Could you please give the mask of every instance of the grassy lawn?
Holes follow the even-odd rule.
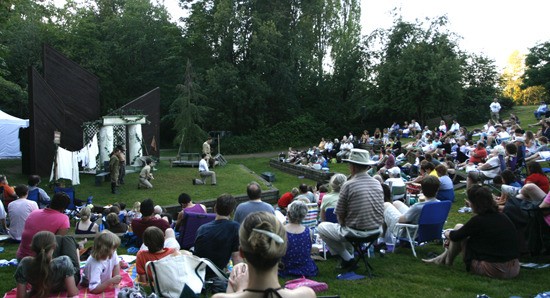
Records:
[[[355,281],[342,281],[335,279],[338,273],[335,269],[337,260],[333,258],[326,261],[317,261],[321,274],[314,279],[328,283],[329,291],[321,294],[326,295],[338,294],[342,297],[472,297],[478,294],[486,294],[491,297],[508,297],[513,296],[532,297],[537,293],[550,290],[547,284],[550,269],[522,269],[519,277],[510,281],[495,280],[466,273],[463,261],[458,258],[452,268],[425,264],[420,261],[430,252],[440,253],[444,250],[439,244],[429,244],[417,248],[418,258],[414,258],[409,248],[398,248],[395,253],[382,257],[378,255],[369,261],[374,268],[375,278]],[[229,165],[215,168],[218,178],[218,186],[193,186],[190,179],[198,177],[197,168],[170,168],[167,161],[162,161],[158,166],[153,183],[155,188],[151,190],[137,190],[137,174],[126,175],[126,185],[122,186],[118,195],[111,195],[109,183],[105,183],[100,187],[94,186],[94,176],[81,175],[81,185],[76,187],[77,197],[84,199],[93,194],[95,204],[105,204],[119,201],[126,202],[129,206],[134,202],[149,197],[154,199],[156,203],[163,205],[177,204],[177,196],[182,192],[188,192],[195,201],[215,198],[222,193],[241,194],[245,192],[246,183],[257,179],[255,174],[269,171],[275,174],[277,180],[272,184],[283,193],[302,183],[313,185],[313,181],[299,178],[269,167],[268,158],[249,158],[229,159]],[[12,185],[26,183],[26,178],[20,174],[20,165],[18,160],[0,160],[0,172],[7,174]],[[461,207],[464,198],[463,189],[456,192],[457,198],[450,212],[446,228],[451,228],[457,223],[465,223],[472,214],[461,214],[456,211]],[[0,293],[4,293],[15,286],[13,275],[15,267],[0,267]],[[535,106],[513,108],[524,125],[535,122],[532,113]],[[0,258],[9,260],[15,257],[17,245],[2,243],[5,251],[0,254]],[[350,174],[346,164],[331,165],[331,171]],[[364,273],[365,268],[361,267],[356,273]],[[162,153],[168,156],[175,153],[170,151]],[[119,248],[119,254],[125,253],[125,249]]]

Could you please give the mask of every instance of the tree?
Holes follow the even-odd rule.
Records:
[[[524,89],[531,86],[543,86],[548,93],[550,90],[550,42],[545,42],[530,48],[525,60],[525,65],[526,69],[523,78],[523,83],[522,88]]]
[[[444,29],[447,20],[444,16],[430,22],[427,29],[423,29],[421,24],[416,24],[405,22],[397,18],[392,28],[387,32],[381,31],[376,32],[377,37],[372,37],[371,42],[377,38],[381,39],[385,44],[380,51],[373,50],[367,55],[379,58],[380,62],[373,67],[374,78],[367,105],[371,114],[386,115],[385,120],[378,118],[384,122],[391,121],[396,118],[405,119],[415,118],[424,124],[431,117],[441,117],[448,114],[454,114],[462,104],[461,71],[462,62],[453,36]]]
[[[177,132],[176,138],[174,139],[174,143],[179,144],[179,153],[183,150],[191,153],[191,149],[205,139],[206,134],[200,125],[203,120],[203,116],[208,110],[206,107],[199,105],[200,101],[205,98],[200,93],[197,86],[194,82],[194,76],[191,63],[188,59],[185,74],[184,83],[177,86],[179,93],[178,97],[174,100],[171,106],[171,116],[174,121],[174,126]]]
[[[503,86],[503,95],[507,97],[512,98],[514,102],[518,103],[522,103],[523,93],[521,89],[521,85],[523,84],[523,80],[522,76],[525,70],[525,65],[524,63],[525,55],[520,54],[517,50],[512,53],[508,59],[508,63],[503,72],[501,79]]]
[[[495,61],[483,55],[471,54],[464,54],[464,63],[462,67],[462,78],[461,82],[463,93],[462,103],[457,112],[457,117],[462,125],[471,125],[485,121],[489,117],[488,108],[493,99],[499,92],[498,86],[499,82],[499,78],[496,69]]]

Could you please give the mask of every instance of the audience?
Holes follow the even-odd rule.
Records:
[[[156,261],[168,256],[176,256],[180,254],[178,250],[174,248],[165,248],[164,244],[165,242],[165,236],[162,230],[155,226],[151,226],[146,228],[143,234],[143,239],[144,245],[146,245],[148,249],[138,251],[136,261],[136,269],[138,276],[138,281],[143,283],[147,282],[145,267],[148,261]],[[148,275],[152,277],[151,273]]]
[[[347,180],[347,178],[345,175],[337,173],[331,177],[329,184],[330,188],[331,188],[331,192],[324,195],[322,202],[320,206],[320,221],[326,221],[326,209],[331,208],[335,208],[338,200],[341,187]]]
[[[195,242],[194,254],[200,257],[207,258],[213,262],[219,268],[225,268],[231,259],[234,265],[242,262],[243,260],[239,252],[239,223],[230,219],[231,215],[235,209],[237,203],[234,197],[228,194],[223,194],[216,199],[216,203],[214,209],[216,216],[214,221],[204,224],[198,229]],[[211,270],[207,270],[207,278],[211,278],[215,276]]]
[[[181,193],[179,197],[178,198],[178,202],[182,209],[182,211],[178,213],[175,229],[179,231],[183,223],[183,220],[185,212],[202,213],[206,213],[207,211],[206,207],[202,204],[197,204],[193,203],[190,196],[186,193]]]
[[[454,229],[444,231],[445,237],[450,240],[449,247],[440,255],[432,259],[422,260],[429,263],[442,264],[451,266],[456,256],[462,251],[466,270],[474,274],[486,276],[493,278],[506,279],[514,278],[519,274],[520,266],[518,258],[519,254],[518,240],[515,227],[511,221],[504,214],[500,213],[492,197],[491,191],[486,187],[475,185],[468,189],[468,200],[473,210],[474,215],[465,225],[457,224]]]
[[[14,276],[17,283],[17,297],[50,297],[50,294],[66,291],[67,297],[78,297],[79,292],[76,285],[78,281],[75,280],[74,276],[78,268],[73,266],[70,258],[66,256],[52,257],[57,246],[56,237],[52,232],[46,231],[41,231],[33,235],[30,245],[30,249],[34,254],[34,256],[26,256],[20,261],[15,272]],[[32,286],[30,291],[28,291],[28,285]]]
[[[116,213],[112,212],[106,216],[107,229],[113,233],[117,234],[126,233],[128,229],[128,227],[126,223],[122,222],[120,222],[120,217]]]
[[[9,186],[9,184],[8,180],[6,176],[0,174],[0,186],[3,190],[3,197],[1,198],[4,206],[4,209],[7,210],[8,208],[9,203],[10,203],[17,198],[17,196],[15,192],[13,187]]]
[[[244,220],[239,231],[240,252],[248,262],[246,263],[237,264],[233,269],[230,275],[227,293],[219,293],[214,295],[213,298],[249,297],[251,296],[272,297],[276,296],[284,298],[298,297],[303,298],[312,298],[317,296],[311,288],[305,287],[300,287],[293,290],[282,288],[277,277],[278,264],[285,253],[287,249],[287,239],[286,232],[282,224],[271,214],[267,212],[257,212],[251,214]]]
[[[37,189],[38,190],[37,203],[38,204],[40,209],[42,209],[48,206],[51,200],[47,193],[41,188],[37,186],[40,184],[41,180],[40,176],[36,175],[30,175],[28,179],[28,189],[29,193]]]
[[[289,205],[287,214],[288,222],[285,226],[288,241],[286,253],[282,258],[282,266],[279,272],[279,276],[304,276],[309,277],[318,275],[318,268],[311,257],[311,253],[313,233],[309,228],[302,225],[302,221],[308,213],[308,208],[306,204],[300,201],[295,201]]]
[[[140,212],[143,216],[140,218],[133,219],[131,225],[133,233],[140,239],[143,240],[142,236],[145,229],[151,226],[155,226],[161,229],[163,232],[170,227],[169,223],[165,219],[156,218],[153,213],[154,211],[154,203],[152,199],[146,199],[141,202],[140,208]]]
[[[90,208],[86,206],[81,209],[79,213],[80,220],[76,222],[75,230],[75,234],[94,234],[98,232],[99,228],[97,224],[91,221],[91,210]]]
[[[119,284],[122,278],[120,275],[120,268],[118,256],[116,251],[121,242],[119,237],[107,230],[104,230],[95,238],[92,252],[87,260],[82,272],[83,272],[81,285],[89,288],[91,294],[97,294],[102,293],[109,289]]]
[[[439,179],[433,176],[429,176],[422,180],[421,185],[422,192],[426,198],[425,201],[417,203],[409,207],[400,201],[394,201],[393,203],[385,202],[384,205],[384,222],[386,226],[385,241],[387,243],[395,244],[395,227],[397,223],[404,223],[417,224],[423,207],[427,202],[438,202],[439,200],[435,198],[440,186]]]
[[[262,193],[260,185],[256,182],[250,182],[247,187],[247,193],[249,201],[242,203],[238,205],[234,216],[234,220],[240,224],[241,224],[250,213],[263,211],[268,212],[274,214],[274,209],[271,205],[266,203],[261,200],[261,193]]]
[[[38,209],[38,206],[36,202],[27,199],[28,187],[24,185],[18,185],[15,189],[18,199],[12,202],[8,207],[8,212],[10,216],[10,225],[9,234],[14,242],[20,242],[26,221],[29,216],[33,211]],[[0,209],[2,209],[4,205],[0,204]]]
[[[31,242],[35,234],[41,231],[49,231],[57,235],[66,235],[70,227],[69,217],[63,213],[69,204],[70,203],[70,199],[68,195],[62,192],[54,194],[50,206],[44,209],[40,209],[32,211],[26,220],[21,238],[21,242],[17,252],[17,258],[21,259],[32,254]]]

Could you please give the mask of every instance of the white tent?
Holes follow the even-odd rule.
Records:
[[[29,120],[21,119],[10,115],[0,110],[0,136],[2,136],[2,140],[0,142],[0,158],[8,158],[21,157],[19,134],[19,128],[25,128],[29,126]]]

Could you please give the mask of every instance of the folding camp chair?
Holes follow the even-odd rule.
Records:
[[[418,224],[408,224],[398,223],[396,224],[394,234],[399,235],[404,231],[406,236],[399,239],[401,240],[409,242],[414,256],[417,257],[414,245],[429,241],[441,239],[442,229],[451,208],[451,201],[442,201],[440,202],[429,202],[424,205],[421,211]]]
[[[401,200],[403,200],[404,202],[406,195],[407,191],[406,189],[406,185],[398,186],[396,186],[390,185],[390,189],[392,201]]]
[[[75,189],[72,187],[66,188],[58,187],[54,187],[54,193],[62,192],[66,193],[69,197],[70,198],[70,202],[68,206],[67,207],[68,210],[74,210],[76,209],[75,200]]]
[[[184,215],[183,222],[180,228],[180,234],[178,238],[178,241],[182,249],[188,250],[194,246],[196,235],[198,228],[204,224],[213,221],[217,215],[214,213],[203,213],[185,212]]]
[[[335,208],[327,208],[325,211],[325,221],[327,222],[338,223],[338,220],[336,215],[334,212]],[[327,247],[325,242],[323,240],[322,242],[323,256],[326,261],[327,257],[326,254],[327,252]]]
[[[308,203],[310,204],[306,204],[308,211],[305,218],[302,220],[301,224],[311,229],[315,229],[318,223],[318,219],[319,207],[316,203]]]
[[[39,193],[39,189],[37,188],[33,190],[28,192],[28,194],[27,199],[36,202],[38,206],[39,204],[39,200],[40,196]]]
[[[453,188],[445,190],[439,190],[437,193],[436,198],[441,201],[447,201],[454,202],[455,198],[455,193]]]

